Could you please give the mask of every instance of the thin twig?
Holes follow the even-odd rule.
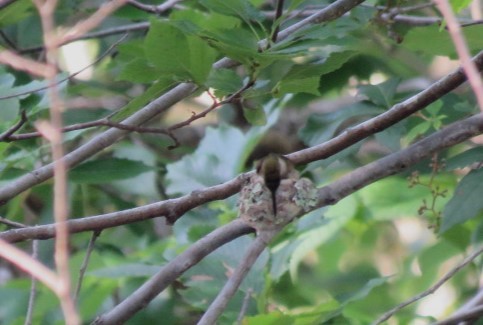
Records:
[[[459,25],[462,27],[466,27],[476,25],[483,24],[483,19],[479,19],[481,20],[474,20],[470,22],[462,23]]]
[[[35,277],[31,276],[31,285],[27,310],[26,317],[24,324],[27,325],[33,324],[32,323],[34,309],[34,305],[37,292],[37,281]],[[36,260],[38,259],[38,244],[39,244],[38,240],[33,240],[32,243],[32,258]]]
[[[234,239],[254,231],[238,218],[236,220],[216,229],[209,234],[203,237],[160,269],[160,271],[152,277],[123,301],[107,313],[98,317],[92,324],[112,325],[121,324],[125,322],[137,312],[143,308],[162,291],[182,274],[206,256],[219,247]]]
[[[16,46],[4,32],[3,30],[0,30],[0,37],[3,39],[7,46],[9,46],[12,50],[17,51],[17,50]]]
[[[253,292],[253,290],[254,289],[250,288],[246,291],[239,314],[236,321],[238,325],[242,325],[242,323],[244,316],[245,316],[248,309],[251,296]]]
[[[95,242],[101,233],[100,229],[93,232],[89,242],[88,245],[84,259],[79,271],[79,275],[75,291],[75,293],[74,297],[75,301],[78,301],[79,296],[83,281],[84,276],[89,262],[90,257],[95,245]]]
[[[210,325],[215,324],[217,320],[224,310],[229,301],[233,296],[239,287],[244,278],[255,262],[271,240],[279,231],[264,231],[259,233],[259,234],[251,244],[248,249],[244,257],[215,299],[211,304],[197,324],[200,325]]]
[[[97,58],[91,63],[77,71],[66,77],[56,82],[56,86],[66,81],[70,80],[87,69],[93,66],[110,54],[113,49],[127,37],[127,33],[115,42],[105,51]],[[43,86],[45,87],[40,87],[36,89],[23,92],[4,96],[0,96],[0,100],[12,98],[26,95],[34,93],[48,89],[49,86]],[[0,140],[2,140],[1,136]]]
[[[433,325],[456,325],[454,324],[462,325],[461,322],[481,319],[483,316],[483,306],[477,306],[462,313],[458,313],[442,321],[439,321],[432,324]],[[471,325],[468,323],[464,323],[469,325]]]
[[[436,4],[446,20],[449,32],[451,36],[463,68],[468,78],[470,84],[477,99],[480,110],[483,112],[483,81],[474,63],[471,59],[471,56],[467,44],[461,31],[461,28],[455,16],[448,0],[435,0]]]
[[[277,3],[276,12],[274,17],[273,24],[277,24],[276,25],[272,35],[271,41],[274,43],[277,41],[278,33],[280,28],[281,22],[277,20],[283,15],[284,0],[278,0]]]
[[[28,120],[27,117],[26,112],[25,110],[21,110],[21,114],[20,115],[21,117],[19,121],[2,134],[0,136],[0,142],[3,141],[8,141],[11,135],[21,128],[27,121]]]
[[[438,289],[458,272],[471,262],[481,254],[483,253],[483,246],[482,246],[466,258],[459,264],[448,272],[438,281],[432,286],[428,289],[413,297],[402,303],[385,313],[372,324],[376,325],[380,324],[390,318],[396,313],[407,306],[433,293]]]
[[[255,82],[252,80],[236,92],[224,100],[219,102],[212,96],[214,102],[211,106],[199,113],[194,113],[187,119],[183,121],[166,128],[159,128],[136,126],[120,123],[112,122],[108,117],[93,121],[75,124],[61,128],[61,133],[102,126],[106,126],[128,131],[132,132],[143,133],[163,134],[169,136],[173,141],[175,143],[167,147],[171,150],[178,147],[180,144],[173,131],[191,124],[192,122],[205,116],[213,110],[223,105],[231,102],[252,86]],[[0,142],[3,141],[7,142],[30,139],[42,136],[41,132],[33,132],[14,135],[12,133],[16,131],[20,126],[13,131],[9,130],[2,135],[0,135]]]
[[[4,224],[10,227],[17,228],[23,228],[27,227],[26,225],[21,223],[15,222],[5,218],[1,217],[0,218],[0,223]]]
[[[127,3],[132,6],[141,10],[157,14],[160,14],[175,7],[178,3],[182,1],[183,0],[168,0],[159,5],[147,5],[134,0],[128,0]]]
[[[72,38],[59,45],[63,45],[79,40],[98,38],[110,36],[119,34],[123,34],[135,31],[143,31],[148,29],[151,23],[148,22],[141,22],[143,23],[138,23],[115,27],[111,28],[107,28],[96,32],[88,33],[84,35],[81,35],[76,38]],[[18,50],[18,53],[25,54],[33,53],[45,50],[45,46],[37,46]]]

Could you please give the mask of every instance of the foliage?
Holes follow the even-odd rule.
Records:
[[[125,38],[113,32],[93,38],[91,48],[98,48],[101,58],[88,79],[66,78],[67,72],[57,73],[58,90],[67,107],[62,116],[67,126],[94,121],[110,122],[64,133],[64,147],[71,155],[81,148],[99,146],[70,168],[68,182],[70,218],[77,221],[114,212],[125,213],[163,201],[174,204],[182,196],[191,198],[164,215],[139,215],[113,226],[99,225],[100,236],[96,240],[76,305],[83,322],[90,322],[127,298],[148,279],[207,234],[237,218],[236,196],[211,199],[200,205],[205,189],[229,182],[243,172],[250,171],[259,151],[299,152],[306,166],[297,166],[305,176],[310,177],[319,188],[334,183],[347,174],[400,150],[479,111],[469,86],[443,95],[387,127],[369,130],[328,157],[307,158],[300,149],[318,147],[376,117],[380,117],[422,93],[435,79],[452,71],[443,67],[458,56],[448,32],[435,24],[423,27],[387,14],[391,9],[405,9],[406,1],[387,8],[384,1],[370,1],[331,21],[309,24],[286,35],[282,33],[304,19],[306,14],[340,1],[286,1],[284,15],[274,20],[272,2],[256,0],[190,0],[162,12],[150,12],[128,4],[104,19],[98,30],[128,30],[129,24],[146,22],[144,30],[130,30]],[[220,318],[220,324],[233,324],[241,314],[243,324],[369,324],[386,311],[434,284],[446,269],[483,241],[482,151],[476,139],[447,146],[397,174],[360,185],[335,204],[316,209],[286,227],[263,252]],[[0,188],[7,188],[52,161],[49,142],[39,135],[20,140],[14,136],[37,131],[38,122],[50,118],[47,82],[9,65],[0,66]],[[161,315],[164,324],[189,324],[197,322],[242,259],[253,240],[250,235],[232,240],[196,264],[129,320],[129,324],[158,323]],[[17,53],[41,61],[42,30],[38,13],[30,1],[20,0],[0,8],[1,50],[15,45]],[[426,322],[448,316],[476,292],[481,271],[481,258],[453,277],[445,289],[451,293],[440,311],[430,299],[412,305],[395,314],[395,323]],[[53,186],[51,180],[28,187],[0,206],[0,217],[28,226],[53,223]],[[0,318],[5,325],[25,322],[31,279],[9,263],[1,261],[0,272]],[[33,323],[63,324],[60,303],[47,288],[39,284],[33,309]],[[56,23],[65,27],[97,10],[96,2],[60,1],[56,10]],[[79,232],[70,237],[70,271],[75,285],[87,250],[90,232]],[[472,56],[483,50],[482,24],[463,28]],[[54,245],[51,239],[39,241],[38,260],[54,269]],[[151,109],[137,127],[114,136],[116,123],[126,124]],[[468,20],[467,1],[450,1],[460,20]],[[188,83],[194,85],[183,93],[183,101],[176,105],[170,94]],[[415,21],[435,13],[421,6],[408,14]],[[2,222],[0,239],[12,225]],[[165,224],[155,217],[166,216],[174,225]],[[3,137],[18,122],[19,131]],[[162,1],[144,1],[149,5],[162,5]],[[168,151],[174,139],[181,144]],[[29,252],[28,242],[17,246]],[[190,121],[211,105],[212,109]]]

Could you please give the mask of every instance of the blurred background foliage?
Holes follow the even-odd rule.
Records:
[[[435,8],[423,1],[368,1],[334,21],[305,28],[261,51],[257,42],[274,34],[273,1],[253,0],[189,0],[156,15],[127,4],[104,21],[97,31],[128,30],[78,41],[61,47],[59,87],[66,106],[63,123],[70,125],[108,117],[119,122],[180,82],[191,81],[199,85],[199,91],[146,124],[152,127],[169,127],[212,105],[212,99],[206,92],[221,99],[253,81],[254,85],[233,102],[175,132],[181,145],[173,150],[166,149],[173,141],[164,135],[133,133],[69,172],[70,218],[78,218],[127,209],[174,197],[223,182],[251,169],[253,161],[269,152],[288,153],[325,142],[348,128],[383,112],[420,91],[457,67],[455,50],[447,32],[436,24],[416,26],[395,19],[383,19],[389,10],[417,5],[408,15],[416,19],[439,16]],[[482,159],[481,138],[445,150],[400,175],[378,181],[334,205],[312,212],[286,228],[259,259],[220,321],[221,325],[235,322],[245,297],[249,297],[244,324],[367,324],[395,305],[429,287],[483,239],[482,170],[472,169]],[[237,216],[236,196],[188,211],[173,227],[159,218],[102,231],[96,243],[78,301],[80,314],[85,323],[111,308],[192,243]],[[478,111],[469,87],[461,87],[405,120],[329,158],[299,168],[320,187],[354,169],[400,149],[445,126]],[[128,323],[193,324],[219,291],[251,240],[249,236],[233,241],[206,257]],[[47,118],[49,103],[42,80],[0,65],[0,133],[8,130],[24,111],[29,118],[20,133],[34,132],[34,121]],[[465,268],[433,295],[399,312],[389,324],[425,324],[451,314],[477,291],[482,281],[481,259]],[[38,15],[30,0],[18,0],[0,10],[1,47],[13,49],[31,57],[42,59],[42,33]],[[0,186],[50,161],[49,144],[42,138],[0,143]],[[52,223],[52,183],[48,181],[19,195],[0,208],[1,217],[28,225]],[[24,323],[31,279],[4,261],[0,263],[0,318],[3,325]],[[55,23],[69,27],[94,12],[103,1],[59,1]],[[34,314],[34,324],[62,324],[62,318],[56,297],[40,284]],[[286,1],[282,29],[302,19],[306,13],[328,5],[330,1]],[[71,236],[71,271],[75,282],[91,235],[84,233]],[[106,129],[91,128],[65,133],[65,149],[72,150]],[[471,53],[475,54],[483,48],[481,24],[463,28]],[[53,241],[39,242],[39,259],[53,267]],[[472,19],[468,1],[452,1],[461,21]],[[242,63],[233,69],[211,69],[212,64],[224,56]],[[30,251],[30,241],[18,245]],[[163,1],[143,1],[156,6]],[[127,34],[113,50],[106,51]]]

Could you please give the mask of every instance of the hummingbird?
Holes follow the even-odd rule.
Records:
[[[275,217],[277,214],[277,210],[276,193],[281,181],[290,177],[293,171],[295,171],[293,163],[287,158],[283,156],[271,153],[256,163],[256,170],[257,174],[261,176],[264,180],[265,186],[270,190],[272,198],[273,212]]]

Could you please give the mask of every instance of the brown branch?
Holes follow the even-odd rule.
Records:
[[[31,284],[29,297],[27,311],[25,319],[25,325],[31,325],[32,323],[34,308],[35,299],[37,295],[37,281],[35,277],[31,276]],[[32,258],[36,260],[38,259],[38,249],[39,241],[33,239],[32,244]]]
[[[147,5],[134,0],[128,0],[127,3],[132,6],[141,10],[152,13],[159,14],[160,14],[175,7],[178,3],[182,1],[183,0],[168,0],[159,5]]]
[[[454,324],[463,325],[467,325],[474,324],[471,322],[463,322],[466,321],[475,321],[481,319],[483,316],[483,306],[480,305],[472,308],[464,312],[455,314],[452,316],[444,320],[433,323],[432,325],[456,325]]]
[[[105,37],[119,34],[123,34],[135,31],[143,31],[148,29],[151,23],[148,22],[141,22],[143,23],[138,23],[122,26],[110,28],[95,32],[85,34],[65,41],[66,42],[59,45],[64,45],[75,41],[88,39]],[[45,50],[44,46],[36,46],[30,48],[20,49],[17,53],[26,54],[33,53]]]
[[[46,64],[37,62],[36,61],[25,58],[10,50],[2,50],[0,53],[0,63],[8,65],[17,70],[24,71],[30,74],[41,77],[45,77],[45,73],[48,68]]]
[[[66,81],[70,80],[87,69],[93,66],[109,55],[114,48],[126,38],[127,34],[115,42],[105,51],[97,58],[93,62],[74,73],[56,82],[55,84],[58,85]],[[11,95],[0,96],[0,100],[18,97],[34,93],[45,90],[49,88],[49,86],[43,86],[45,87],[40,87],[34,90],[27,91]],[[0,137],[0,142],[2,139]]]
[[[100,25],[103,20],[111,14],[122,6],[123,6],[126,0],[113,0],[103,4],[91,15],[87,18],[77,23],[72,27],[67,30],[56,42],[56,46],[60,46],[65,43],[70,42],[77,39],[91,30],[95,28]]]
[[[1,223],[13,228],[22,228],[29,227],[24,224],[12,221],[8,219],[1,217],[0,218],[0,223]]]
[[[395,105],[385,112],[356,126],[346,130],[338,136],[322,144],[288,155],[289,158],[297,164],[328,158],[332,155],[358,142],[395,124],[427,106],[451,91],[463,83],[466,78],[464,73],[461,68],[446,76],[419,93],[402,102]],[[473,59],[480,72],[483,68],[483,50]]]
[[[281,22],[276,21],[279,20],[283,13],[284,1],[285,0],[278,0],[274,18],[273,20],[273,24],[276,24],[276,26],[273,32],[271,39],[272,43],[274,43],[277,41],[278,33],[280,28]]]
[[[69,267],[69,234],[67,223],[69,216],[68,208],[67,177],[67,164],[61,159],[64,155],[63,140],[61,129],[63,125],[62,113],[64,109],[64,105],[59,93],[55,78],[57,73],[58,57],[57,58],[58,48],[56,44],[59,39],[54,22],[54,16],[57,4],[56,0],[33,0],[39,14],[42,28],[43,38],[46,49],[46,68],[44,74],[45,80],[49,86],[47,92],[50,104],[49,110],[50,120],[36,123],[36,127],[42,132],[50,143],[54,170],[53,187],[53,217],[55,221],[54,261],[59,283],[58,288],[55,292],[59,300],[66,324],[71,325],[80,324],[80,318],[71,294],[71,277]]]
[[[463,268],[470,263],[481,254],[483,253],[483,247],[481,247],[467,257],[459,264],[448,272],[438,281],[432,286],[426,290],[402,303],[389,311],[376,320],[373,324],[376,325],[380,324],[385,321],[391,317],[400,310],[409,305],[435,292],[440,287],[450,279],[459,271]],[[448,324],[455,324],[453,323],[445,323]]]
[[[448,29],[463,68],[467,76],[470,85],[476,97],[481,112],[483,112],[483,82],[480,74],[471,58],[470,52],[464,37],[461,31],[461,28],[455,16],[448,0],[434,0],[446,20]]]
[[[243,235],[250,233],[254,230],[248,226],[242,221],[238,219],[216,229],[212,232],[199,240],[160,269],[160,271],[153,276],[127,298],[107,313],[98,317],[93,323],[98,325],[117,324],[122,324],[143,308],[170,284],[186,271],[216,249],[221,246]]]
[[[75,301],[78,301],[79,296],[83,281],[84,276],[87,269],[92,251],[94,250],[95,242],[101,233],[101,231],[94,231],[89,241],[85,256],[79,271],[79,274],[75,291],[74,297]]]
[[[21,119],[14,125],[2,134],[0,136],[0,142],[7,141],[9,141],[10,137],[26,123],[28,119],[27,118],[26,111],[24,110],[22,110],[20,116],[21,114]]]
[[[95,127],[106,126],[137,133],[144,133],[163,134],[169,136],[175,144],[168,146],[168,149],[172,149],[177,148],[180,144],[178,140],[173,133],[173,131],[189,125],[196,120],[202,118],[215,109],[223,105],[231,102],[248,89],[253,86],[254,81],[250,81],[239,90],[224,100],[219,102],[212,96],[214,102],[211,106],[199,113],[193,113],[191,117],[183,121],[166,128],[159,128],[136,126],[120,123],[113,122],[107,118],[103,118],[98,120],[70,125],[62,128],[60,132],[67,132],[85,129]],[[0,141],[10,142],[13,141],[24,140],[43,136],[40,132],[33,132],[14,135],[12,134],[26,122],[21,123],[19,127],[16,125],[2,135],[0,135]]]
[[[434,153],[466,140],[483,132],[483,113],[455,123],[433,134],[398,152],[389,155],[365,166],[361,167],[342,177],[330,185],[319,190],[319,207],[334,204],[348,195],[384,177],[398,173],[428,157]],[[156,217],[163,216],[172,224],[186,212],[205,203],[225,199],[238,192],[249,173],[246,173],[222,184],[195,191],[179,198],[167,200],[127,210],[115,212],[97,216],[73,219],[68,222],[70,233],[99,230],[140,221]],[[10,242],[17,242],[29,239],[47,239],[55,236],[55,224],[44,225],[5,231],[0,233],[0,238]],[[300,157],[300,151],[291,155]],[[324,151],[323,146],[317,150]]]
[[[279,230],[273,231],[264,231],[260,232],[253,242],[252,242],[239,265],[227,281],[225,285],[211,304],[197,324],[198,325],[208,325],[215,324],[220,315],[222,314],[228,303],[235,293],[251,268],[271,240],[278,234]]]

